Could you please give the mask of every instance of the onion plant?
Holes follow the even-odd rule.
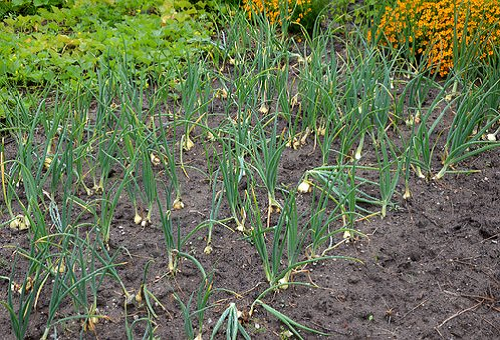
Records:
[[[133,220],[135,224],[140,225],[143,221],[143,217],[140,213],[138,198],[138,193],[140,190],[138,183],[134,175],[133,177],[132,175],[131,179],[126,187],[127,194],[128,198],[132,204],[134,209],[134,216]]]
[[[424,107],[423,103],[428,99],[429,91],[437,86],[432,80],[421,75],[410,81],[405,88],[405,94],[407,94],[409,102],[408,104],[410,115],[407,120],[407,124],[411,127],[411,140],[408,144],[412,146],[411,157],[411,163],[415,168],[416,173],[418,177],[430,179],[432,176],[432,165],[434,153],[440,134],[438,129],[445,115],[450,112],[454,99],[447,101],[445,96],[452,82],[448,81],[443,85],[438,87],[439,93],[432,101],[429,105]]]
[[[282,153],[285,147],[285,142],[281,139],[277,133],[277,120],[272,118],[263,124],[262,121],[267,118],[265,117],[258,121],[255,127],[254,133],[249,140],[250,154],[252,158],[252,165],[262,180],[267,191],[268,197],[268,227],[269,225],[270,215],[273,211],[277,212],[281,212],[281,205],[276,199],[276,187],[279,163],[281,159]],[[267,136],[265,128],[267,124],[271,124],[270,132]]]
[[[105,244],[109,245],[110,236],[113,219],[116,208],[118,206],[122,192],[127,188],[131,180],[130,178],[133,173],[133,167],[127,167],[122,169],[124,172],[123,179],[115,181],[111,185],[104,187],[102,195],[97,201],[100,202],[100,213],[99,222],[100,228]]]
[[[336,109],[338,94],[338,90],[340,81],[339,76],[343,71],[342,69],[344,65],[340,64],[336,53],[330,52],[330,46],[336,43],[336,36],[332,33],[336,30],[331,27],[327,34],[318,34],[319,27],[315,26],[315,31],[312,36],[306,34],[305,38],[307,43],[304,45],[303,50],[297,57],[301,70],[299,75],[298,90],[302,99],[300,107],[303,115],[303,129],[308,128],[320,135],[325,123],[322,120],[338,113]],[[332,136],[336,133],[331,130]]]
[[[266,228],[263,224],[259,206],[255,195],[252,191],[252,197],[247,198],[247,203],[249,206],[250,216],[249,216],[252,227],[250,237],[263,263],[263,268],[267,281],[273,286],[277,280],[276,277],[279,271],[281,256],[278,261],[273,261],[279,256],[283,255],[283,249],[273,248],[274,257],[270,256],[267,247],[266,236],[265,238],[266,233],[273,230],[270,228]],[[278,240],[280,236],[278,233]]]
[[[497,87],[489,88],[484,85],[477,87],[471,84],[457,99],[457,110],[450,128],[446,139],[445,152],[443,159],[443,167],[433,178],[438,179],[444,176],[448,169],[459,162],[483,152],[500,146],[496,139],[489,140],[485,137],[492,128],[500,119],[500,115],[498,109],[498,96],[500,92]],[[494,107],[490,107],[487,103],[490,103],[489,97],[495,97]]]
[[[209,221],[205,222],[208,228],[207,244],[204,250],[204,254],[209,254],[213,251],[212,244],[212,235],[213,229],[216,223],[221,223],[218,218],[223,196],[222,194],[222,190],[217,190],[217,185],[218,183],[216,178],[212,185],[212,200],[211,198],[212,206],[210,212]],[[219,177],[218,176],[218,170],[215,174],[215,178]]]
[[[144,189],[145,196],[145,200],[147,204],[147,214],[143,220],[143,224],[147,224],[151,223],[151,216],[154,204],[158,195],[157,190],[157,182],[156,177],[153,170],[153,165],[151,159],[151,154],[154,154],[154,151],[146,145],[141,148],[142,162],[136,164],[141,164],[142,178],[142,185]]]
[[[66,234],[53,234],[40,241],[51,243],[60,252],[49,255],[57,260],[53,264],[46,267],[52,279],[50,283],[52,290],[45,330],[41,339],[47,339],[50,334],[50,329],[54,328],[59,324],[71,319],[82,319],[82,332],[95,330],[95,326],[101,318],[108,318],[104,315],[100,315],[97,308],[97,298],[99,289],[107,276],[120,280],[114,267],[119,264],[113,263],[113,258],[102,254],[99,250],[105,244],[98,238],[92,243],[75,234],[64,233]],[[60,308],[69,298],[75,310],[74,315],[56,319]]]
[[[31,169],[24,163],[26,155],[24,147],[20,147],[19,152],[20,158],[19,162],[20,166],[20,173],[22,180],[25,196],[26,194],[26,206],[20,201],[25,219],[32,226],[37,226],[37,228],[31,228],[34,234],[34,238],[37,239],[43,236],[46,236],[48,232],[45,221],[45,198],[41,187]],[[38,164],[43,163],[43,160],[38,160]]]
[[[375,206],[380,205],[380,200],[368,193],[378,187],[377,183],[366,178],[356,175],[357,170],[364,170],[373,171],[377,168],[369,167],[365,167],[354,164],[350,165],[343,165],[325,166],[319,167],[309,170],[305,173],[305,180],[313,180],[317,188],[328,193],[329,198],[336,204],[343,203],[344,209],[351,212],[355,215],[355,211],[362,215],[370,215],[374,212],[367,209],[366,205],[371,205]]]
[[[255,311],[257,305],[261,306],[268,314],[275,317],[288,327],[289,330],[299,339],[304,339],[299,331],[300,330],[312,333],[321,336],[330,336],[330,334],[322,332],[299,323],[272,307],[268,304],[264,302],[264,298],[267,294],[275,292],[275,288],[279,288],[281,286],[286,284],[281,284],[275,287],[270,287],[263,291],[252,303],[250,307],[249,315],[252,316]],[[311,287],[318,288],[310,284],[299,282],[291,282],[287,285]],[[358,261],[358,260],[350,258],[346,259],[354,260]]]
[[[286,240],[287,262],[286,268],[284,273],[277,276],[279,284],[286,284],[281,287],[285,289],[289,286],[285,285],[290,281],[291,271],[299,266],[299,257],[302,252],[304,237],[304,231],[299,229],[299,214],[298,216],[295,192],[291,192],[285,203],[283,212],[274,228],[273,243],[273,250],[281,248],[280,242],[284,242],[280,239],[282,234]],[[282,255],[278,260],[277,253],[273,252],[273,265],[277,267],[279,262],[275,260],[281,261]],[[272,280],[271,283],[275,284]]]
[[[136,294],[127,296],[125,303],[126,308],[130,303],[134,303],[137,307],[146,309],[147,317],[141,318],[139,322],[144,321],[146,325],[143,338],[152,338],[157,327],[156,322],[153,320],[159,318],[155,311],[155,306],[159,306],[165,311],[166,309],[156,296],[149,290],[147,283],[147,275],[149,267],[153,260],[150,260],[145,264],[144,268],[142,280],[139,288]],[[128,326],[128,319],[126,322],[127,335],[131,335],[133,327],[137,323],[136,319],[132,324],[132,327]],[[126,309],[127,316],[128,318],[127,307]]]
[[[305,339],[301,335],[298,330],[300,330],[308,332],[322,336],[329,336],[330,334],[319,331],[309,327],[303,325],[295,321],[286,315],[280,312],[266,303],[259,299],[254,302],[263,307],[266,312],[275,317],[288,327],[288,329],[299,339]]]
[[[277,224],[269,228],[264,226],[260,212],[260,208],[253,190],[249,193],[248,204],[248,208],[253,228],[250,234],[250,238],[256,249],[263,263],[263,267],[266,278],[270,285],[275,289],[286,289],[291,281],[291,276],[295,270],[311,262],[344,257],[330,256],[325,256],[306,259],[302,259],[300,255],[304,253],[304,244],[308,230],[300,226],[304,216],[299,216],[297,209],[296,198],[296,193],[289,193],[283,206],[283,210],[278,219]],[[270,238],[267,234],[271,234]]]
[[[71,145],[67,145],[67,134],[68,128],[66,122],[67,119],[66,114],[68,108],[63,102],[61,105],[61,99],[56,95],[55,100],[55,104],[50,115],[47,107],[44,108],[44,115],[48,116],[40,120],[40,123],[46,137],[45,143],[46,145],[44,153],[45,155],[43,165],[43,167],[46,173],[47,181],[50,179],[49,189],[51,193],[57,192],[60,183],[66,167],[73,164],[66,164],[60,161],[61,154],[64,149],[71,149],[66,151],[72,152]]]
[[[90,109],[92,96],[88,92],[84,92],[79,88],[75,96],[74,104],[70,105],[71,107],[67,117],[68,121],[68,129],[67,133],[69,142],[72,143],[73,153],[73,159],[72,166],[74,174],[76,178],[75,185],[76,188],[83,187],[88,197],[92,195],[92,190],[86,185],[85,180],[90,169],[85,168],[91,158],[90,152],[92,151],[91,144],[86,138],[88,136],[88,132],[91,128],[88,114]],[[92,164],[91,169],[95,166]]]
[[[169,141],[170,139],[175,141],[177,134],[176,124],[175,120],[172,126],[173,132],[173,136],[171,137],[167,134],[167,130],[168,126],[165,124],[158,127],[159,133],[158,140],[159,156],[161,161],[175,192],[175,197],[172,203],[172,207],[177,210],[183,208],[184,206],[181,195],[181,189],[177,172],[177,167],[175,150],[173,145]]]
[[[51,118],[48,112],[43,99],[34,111],[30,111],[18,97],[17,104],[9,114],[8,124],[17,127],[12,133],[17,143],[17,153],[16,158],[10,161],[10,169],[6,169],[6,162],[2,158],[2,191],[8,207],[12,205],[12,200],[17,200],[20,212],[11,212],[11,219],[10,226],[19,229],[32,229],[34,233],[34,238],[37,239],[47,234],[46,228],[39,226],[45,226],[44,215],[48,208],[43,190],[44,186],[52,176],[47,160],[50,152],[52,140],[57,132],[57,124],[50,124]],[[37,143],[35,138],[42,121],[46,121],[47,139],[41,143]],[[23,189],[25,198],[20,200],[17,193],[17,185]],[[5,183],[8,177],[9,182]],[[33,228],[36,225],[40,227]]]
[[[398,157],[390,140],[384,131],[379,131],[378,138],[372,135],[375,152],[377,157],[379,177],[379,186],[381,209],[381,216],[386,218],[387,208],[390,205],[399,180],[403,164],[402,160]]]
[[[329,164],[333,143],[338,137],[343,128],[345,128],[345,125],[342,125],[342,119],[337,119],[338,117],[334,112],[329,115],[325,116],[321,125],[318,130],[318,137],[319,145],[321,150],[322,158],[322,165],[325,166]],[[320,136],[323,135],[323,138]]]
[[[12,203],[14,199],[15,193],[12,177],[8,174],[8,170],[6,168],[7,161],[5,158],[5,153],[4,149],[5,145],[5,139],[6,138],[2,137],[2,141],[0,147],[0,177],[2,188],[2,193],[3,201],[11,219],[14,219],[15,215],[12,209]]]
[[[161,226],[164,236],[165,240],[166,252],[168,264],[168,271],[171,273],[176,273],[177,269],[177,258],[176,253],[180,248],[180,241],[181,243],[179,232],[177,235],[177,242],[175,237],[174,232],[172,217],[171,192],[170,187],[166,187],[164,184],[165,188],[164,192],[165,198],[165,202],[164,204],[158,195],[157,200],[157,204],[160,220]]]
[[[99,179],[96,186],[94,188],[96,194],[102,194],[108,182],[113,166],[117,165],[121,162],[116,157],[118,153],[119,141],[121,132],[116,125],[115,128],[107,133],[98,136],[98,141],[96,141],[96,146],[97,150],[96,161],[99,166]]]
[[[385,89],[389,88],[391,66],[381,62],[381,53],[376,49],[364,46],[360,49],[348,48],[346,58],[343,62],[346,68],[344,75],[345,77],[340,85],[343,89],[343,94],[336,100],[340,102],[337,105],[341,112],[341,117],[345,115],[347,127],[340,132],[340,136],[342,148],[340,151],[341,155],[347,155],[354,145],[355,141],[358,141],[353,157],[356,160],[361,159],[363,151],[365,138],[366,134],[375,126],[380,125],[384,128],[387,121],[387,114],[389,110],[390,102],[390,93]]]
[[[30,259],[28,268],[21,283],[15,281],[17,267],[19,259],[19,253],[15,256],[12,267],[12,271],[10,278],[6,278],[9,282],[9,287],[7,291],[7,300],[0,302],[7,310],[11,321],[11,327],[13,332],[17,339],[24,339],[25,337],[33,310],[36,303],[38,294],[48,274],[44,272],[42,262],[47,253],[44,251],[37,251],[35,247],[31,247],[30,252],[27,256]],[[20,296],[14,296],[18,294]]]
[[[234,303],[230,303],[230,304],[224,311],[219,319],[215,325],[210,338],[211,340],[216,338],[217,333],[224,323],[226,323],[226,339],[237,339],[239,332],[243,338],[247,340],[251,339],[249,335],[239,321],[239,311]]]
[[[187,303],[187,305],[183,302],[177,293],[174,293],[174,297],[179,304],[181,308],[182,315],[184,320],[184,329],[186,337],[191,340],[202,340],[203,324],[205,312],[209,307],[208,304],[209,299],[212,294],[213,280],[213,275],[209,275],[206,279],[201,282],[197,290],[191,294]],[[194,317],[197,321],[197,330],[195,333],[195,328],[193,325],[193,321]],[[196,301],[195,310],[192,311],[193,300],[196,295]]]
[[[25,127],[17,133],[18,141],[18,159],[20,163],[20,167],[31,173],[29,176],[37,186],[42,187],[46,182],[51,173],[48,170],[50,163],[46,161],[50,157],[52,140],[56,134],[57,128],[54,124],[43,132],[47,134],[47,139],[42,143],[35,143],[36,132],[41,121],[49,120],[48,114],[42,101],[33,116],[26,112],[24,107],[18,107],[15,113],[22,117],[18,121],[20,127],[22,126],[20,120],[28,119],[30,121],[29,125]],[[41,190],[37,190],[35,185],[30,192],[41,194]]]
[[[88,165],[92,174],[94,185],[93,189],[95,193],[100,194],[104,189],[106,181],[112,168],[115,164],[115,158],[118,151],[118,144],[121,133],[119,126],[120,117],[118,117],[112,104],[113,96],[113,91],[115,84],[115,80],[111,72],[101,71],[98,75],[98,89],[94,99],[98,102],[95,111],[95,119],[94,126],[89,127],[87,139],[89,151],[93,151],[95,159],[93,164],[89,160]],[[124,114],[121,119],[124,119]]]
[[[327,254],[337,246],[333,238],[336,234],[348,232],[356,232],[352,229],[347,229],[343,227],[338,228],[332,227],[341,221],[343,216],[342,209],[345,203],[346,198],[343,198],[341,201],[335,202],[329,212],[329,191],[328,190],[315,190],[319,192],[319,197],[316,197],[317,192],[313,192],[311,196],[311,213],[309,218],[305,227],[310,237],[310,243],[306,248],[306,252],[307,258],[315,258],[327,256]],[[333,172],[332,176],[336,176]]]
[[[71,263],[66,263],[67,273],[67,285],[71,284],[67,289],[73,290],[69,294],[77,311],[83,319],[82,326],[82,331],[92,331],[97,323],[102,319],[110,319],[106,315],[102,315],[97,308],[100,289],[107,279],[114,279],[119,285],[123,293],[126,292],[124,285],[115,268],[123,264],[114,262],[119,252],[110,255],[105,249],[105,245],[100,237],[90,240],[87,236],[85,239],[76,233],[72,241],[74,249],[68,259],[74,263],[74,267],[70,268]]]
[[[193,116],[197,111],[197,106],[200,100],[200,95],[202,84],[201,85],[202,77],[201,71],[203,68],[203,63],[192,63],[188,57],[188,59],[186,79],[183,80],[181,87],[181,103],[183,111],[184,128],[184,132],[181,138],[181,142],[183,150],[189,151],[194,145],[191,139],[190,134],[193,127],[191,125],[194,121]]]
[[[154,333],[158,325],[154,325],[149,315],[141,317],[134,318],[131,324],[127,318],[125,324],[125,329],[126,335],[128,340],[133,340],[137,338],[137,327],[143,334],[141,339],[155,339]],[[127,312],[127,308],[125,308],[126,314]]]
[[[248,181],[248,179],[243,177],[246,173],[246,167],[243,159],[235,155],[228,145],[224,143],[222,145],[222,156],[217,155],[219,166],[219,170],[221,174],[223,183],[225,196],[232,216],[236,224],[237,230],[242,232],[246,231],[245,226],[246,214],[243,208],[243,201],[239,191],[239,184],[241,180]]]

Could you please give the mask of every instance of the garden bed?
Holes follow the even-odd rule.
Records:
[[[299,43],[269,26],[251,26],[242,14],[220,32],[220,45],[205,56],[169,71],[168,77],[153,80],[146,73],[128,74],[126,65],[100,70],[98,83],[70,96],[48,94],[34,110],[18,100],[2,122],[2,178],[0,246],[0,326],[5,338],[52,339],[147,339],[223,338],[228,329],[255,339],[318,338],[347,339],[494,339],[500,332],[500,255],[499,238],[500,156],[497,148],[499,87],[488,68],[476,70],[486,76],[479,81],[459,76],[443,79],[424,71],[416,72],[390,48],[371,46],[359,32],[343,31],[333,22],[313,40]]]

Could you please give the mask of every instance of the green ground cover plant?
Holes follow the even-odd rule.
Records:
[[[367,236],[358,229],[363,222],[389,216],[403,200],[411,198],[410,179],[416,178],[433,183],[450,174],[471,173],[462,163],[498,146],[497,135],[500,130],[498,66],[480,58],[464,72],[449,72],[442,76],[416,68],[409,56],[414,46],[377,44],[366,35],[374,30],[364,19],[346,27],[336,20],[318,21],[301,35],[292,35],[263,13],[253,12],[251,17],[239,6],[219,8],[218,22],[213,24],[203,2],[194,4],[186,1],[100,1],[80,0],[61,8],[40,6],[34,15],[7,15],[1,28],[6,37],[0,55],[8,56],[0,67],[2,81],[16,92],[1,92],[9,99],[0,103],[3,116],[0,122],[1,227],[26,238],[25,247],[14,245],[10,271],[0,278],[8,284],[7,294],[1,302],[11,322],[11,333],[19,340],[36,331],[31,324],[36,306],[46,305],[40,337],[81,336],[118,329],[128,338],[156,339],[176,320],[165,305],[175,305],[185,338],[198,339],[225,334],[227,339],[259,337],[276,331],[256,328],[258,318],[275,318],[283,328],[280,336],[333,335],[303,320],[295,320],[281,311],[274,297],[298,287],[317,288],[311,267],[330,261],[361,262],[340,252],[340,247]],[[259,281],[242,287],[220,286],[219,261],[232,261],[249,256],[249,267],[233,265],[241,282],[251,272]],[[310,160],[297,178],[288,175],[299,165],[298,153],[307,147],[321,156]],[[214,254],[231,243],[246,251],[217,260]],[[141,261],[139,280],[127,272],[134,261]],[[155,234],[154,242],[144,245],[140,239],[143,233]],[[289,9],[272,4],[281,17],[290,14]],[[145,259],[134,252],[144,247],[149,253]],[[157,286],[168,287],[162,295],[156,293]],[[113,305],[109,296],[119,296],[120,302]],[[498,57],[498,50],[492,47],[492,57]],[[363,13],[369,17],[376,6]],[[121,232],[127,227],[135,233]]]
[[[48,4],[38,7],[37,12],[27,15],[7,15],[3,19],[0,73],[2,82],[9,81],[19,84],[43,84],[55,80],[71,80],[75,83],[83,78],[92,79],[100,63],[108,63],[111,67],[126,54],[127,62],[131,72],[138,66],[144,70],[161,72],[162,68],[174,65],[174,60],[184,58],[187,53],[201,49],[201,45],[209,38],[212,25],[206,10],[207,4],[203,2],[192,4],[187,1],[88,1],[75,1],[73,5],[61,8]]]
[[[39,8],[49,8],[54,6],[59,8],[72,5],[74,1],[62,0],[4,0],[0,5],[0,17],[4,17],[10,15],[26,15],[35,14]]]

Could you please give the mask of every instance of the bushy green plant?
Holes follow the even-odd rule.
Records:
[[[0,3],[0,18],[4,17],[8,15],[26,15],[35,14],[38,8],[44,7],[49,8],[53,6],[58,7],[67,7],[73,4],[72,0],[10,0],[5,0]]]
[[[6,80],[21,85],[29,85],[45,83],[55,79],[75,81],[92,78],[100,63],[105,63],[112,67],[126,54],[129,67],[132,71],[140,66],[143,71],[161,73],[166,66],[183,57],[188,53],[193,54],[206,47],[212,25],[204,8],[205,2],[200,2],[195,5],[186,0],[167,0],[160,2],[152,0],[144,0],[136,2],[126,1],[109,1],[77,0],[71,8],[38,8],[36,14],[5,18],[1,30],[3,42],[0,48],[0,80]]]
[[[396,2],[396,0],[365,0],[361,1],[351,0],[342,0],[349,3],[349,13],[353,12],[347,17],[354,18],[355,24],[367,25],[371,25],[376,22],[377,22],[380,15],[386,7],[394,5]]]

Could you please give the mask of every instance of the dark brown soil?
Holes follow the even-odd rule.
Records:
[[[412,197],[407,200],[402,199],[403,187],[399,185],[394,207],[383,220],[377,216],[358,223],[355,227],[366,236],[344,243],[329,254],[353,257],[362,261],[330,260],[309,264],[293,276],[294,281],[313,284],[318,287],[295,286],[266,295],[263,299],[266,303],[297,322],[331,335],[321,336],[301,331],[305,339],[327,338],[336,339],[500,339],[500,153],[494,150],[462,164],[460,168],[478,170],[468,175],[447,175],[440,181],[428,181],[412,178],[410,185]],[[157,317],[149,316],[145,307],[129,304],[125,310],[125,298],[119,282],[108,277],[99,290],[97,301],[98,313],[105,316],[96,325],[95,332],[83,332],[80,318],[57,324],[57,339],[127,339],[125,324],[136,322],[131,337],[142,338],[146,327],[141,318],[151,317],[157,327],[154,333],[159,339],[185,339],[184,320],[176,295],[186,304],[203,282],[199,271],[192,262],[180,259],[180,270],[173,276],[168,273],[164,237],[157,214],[153,214],[153,224],[144,228],[133,223],[134,213],[132,203],[125,197],[120,201],[114,217],[109,247],[124,286],[131,295],[139,291],[148,264],[145,283],[158,302],[153,304]],[[285,339],[287,328],[258,305],[252,317],[247,317],[251,304],[268,287],[261,261],[254,247],[243,234],[234,230],[235,225],[230,223],[228,228],[218,225],[213,229],[212,254],[204,254],[207,232],[203,227],[181,250],[198,259],[208,274],[213,275],[213,291],[203,323],[203,339],[208,339],[223,311],[233,302],[243,314],[241,322],[254,339]],[[212,195],[212,188],[205,174],[207,165],[203,147],[199,143],[183,156],[189,179],[179,171],[185,209],[173,212],[174,224],[183,236],[209,218]],[[286,149],[281,160],[278,184],[294,190],[305,171],[322,165],[321,152],[311,141],[299,150]],[[16,248],[29,249],[30,234],[6,228],[0,229],[0,276],[11,277]],[[45,285],[30,321],[27,339],[40,339],[45,329],[51,292],[49,285]],[[0,311],[0,339],[15,339],[7,310],[3,307]],[[15,269],[14,279],[22,279],[28,263],[21,258]],[[10,283],[5,279],[0,281],[0,301],[6,301]],[[299,209],[307,210],[312,194],[298,195]],[[74,315],[73,306],[62,305],[58,312],[60,318]],[[16,151],[15,142],[6,146],[6,159],[12,159]],[[219,218],[230,217],[230,212],[223,203]],[[260,203],[267,200],[262,191],[258,196]],[[82,200],[93,200],[99,197],[87,197],[81,192]],[[365,154],[365,159],[374,159],[375,155]],[[226,338],[222,331],[215,338]],[[0,215],[1,222],[9,217]]]
[[[264,301],[296,321],[330,334],[333,339],[500,339],[500,333],[500,204],[500,154],[490,151],[462,166],[481,171],[467,175],[448,175],[441,181],[412,180],[412,198],[406,201],[397,195],[398,206],[384,219],[376,217],[358,224],[357,228],[368,236],[341,246],[330,254],[356,257],[364,263],[341,260],[323,261],[306,267],[294,276],[295,281],[314,282],[318,288],[296,286],[265,297]],[[173,295],[174,291],[186,303],[202,282],[198,271],[190,261],[181,261],[180,271],[173,277],[168,275],[163,236],[157,221],[151,226],[143,228],[133,224],[133,206],[125,200],[119,205],[112,228],[110,251],[117,253],[118,272],[127,290],[135,294],[140,286],[146,262],[151,261],[146,282],[148,288],[165,308],[155,307],[157,328],[155,334],[162,339],[185,339],[181,310]],[[216,322],[225,308],[233,301],[242,312],[248,312],[250,305],[258,295],[268,287],[260,260],[253,246],[240,233],[218,226],[214,229],[213,254],[204,254],[206,229],[195,235],[183,250],[197,258],[208,273],[213,273],[213,294],[205,315],[203,339],[208,339]],[[109,278],[100,289],[98,300],[99,312],[110,319],[98,322],[95,333],[81,333],[85,339],[125,339],[124,297],[117,282]],[[184,233],[208,218],[212,190],[206,179],[197,171],[188,169],[189,179],[183,177],[182,191],[186,208],[175,213],[175,221]],[[306,169],[321,165],[320,150],[313,151],[311,143],[298,151],[286,149],[283,159],[279,182],[288,185],[296,185]],[[258,306],[256,313],[243,324],[255,339],[279,339],[286,328]],[[1,228],[1,276],[10,276],[15,247],[28,248],[28,234]],[[44,329],[50,292],[47,288],[41,296],[30,323],[28,339],[39,339]],[[62,323],[57,327],[59,339],[73,339],[80,336],[81,320]],[[198,147],[186,154],[186,163],[202,169],[205,163],[202,147]],[[5,309],[0,310],[1,339],[13,339],[9,317]],[[145,308],[128,306],[128,322],[147,316]],[[10,284],[5,279],[1,283],[0,300],[5,301]],[[142,337],[144,325],[139,321],[134,329],[136,338]],[[58,312],[62,316],[71,314],[72,307],[67,305]],[[306,205],[310,198],[308,194],[299,196],[299,204]],[[306,339],[321,338],[310,333],[301,332]],[[17,271],[26,270],[21,263]],[[224,209],[221,218],[229,215]]]

